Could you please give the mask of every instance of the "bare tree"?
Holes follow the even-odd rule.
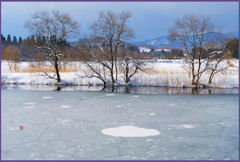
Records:
[[[132,17],[132,15],[130,11],[118,13],[115,13],[111,11],[107,11],[109,12],[100,12],[99,15],[98,20],[92,24],[91,23],[90,29],[92,32],[90,39],[89,39],[87,44],[84,49],[91,55],[91,57],[99,63],[106,69],[110,72],[111,81],[111,85],[115,85],[115,84],[118,79],[117,77],[118,73],[117,65],[118,59],[118,49],[119,45],[122,41],[126,41],[134,37],[134,33],[132,29],[128,27],[127,22],[128,24],[128,20]],[[90,68],[96,75],[100,77],[100,73],[99,75],[90,64],[87,64]],[[100,51],[101,55],[101,56],[105,56],[103,57],[99,57],[99,52]],[[100,49],[96,52],[96,48]]]
[[[208,84],[211,84],[213,79],[215,75],[215,74],[219,73],[223,73],[229,70],[230,67],[235,67],[235,63],[232,59],[232,52],[228,51],[230,50],[224,49],[226,50],[218,51],[214,51],[210,54],[214,57],[211,57],[211,60],[209,64],[208,68],[210,72],[210,74]]]
[[[58,11],[53,10],[51,15],[48,11],[35,12],[30,20],[26,21],[24,27],[28,29],[30,33],[31,33],[37,37],[38,36],[42,37],[43,35],[46,39],[46,41],[44,45],[38,46],[40,45],[37,45],[33,46],[44,52],[46,60],[49,62],[48,64],[44,61],[39,64],[38,68],[43,72],[43,76],[45,76],[48,78],[55,79],[59,84],[61,81],[59,71],[66,63],[66,62],[72,57],[68,55],[66,56],[61,53],[61,52],[63,48],[63,43],[61,44],[57,43],[57,39],[59,43],[60,42],[64,42],[63,41],[74,37],[77,36],[79,27],[78,22],[73,20],[67,13],[61,13]],[[44,71],[42,67],[43,65],[53,67],[55,70],[55,74],[51,75]]]
[[[169,41],[177,41],[181,43],[185,48],[187,53],[184,57],[185,61],[186,61],[186,65],[185,69],[191,74],[192,84],[196,86],[199,85],[199,81],[203,73],[208,70],[209,62],[213,59],[209,59],[216,53],[209,53],[209,50],[218,46],[220,42],[224,40],[222,34],[221,30],[216,30],[209,17],[202,15],[201,16],[197,15],[185,15],[182,19],[177,19],[173,27],[169,29]]]
[[[120,71],[123,75],[123,80],[124,80],[126,84],[131,84],[130,81],[130,80],[134,75],[140,71],[144,72],[148,69],[146,69],[146,64],[144,60],[141,60],[137,59],[137,55],[138,55],[135,51],[131,51],[127,49],[121,49],[119,56],[120,58],[119,65],[119,69]]]

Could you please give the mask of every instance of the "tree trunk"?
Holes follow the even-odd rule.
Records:
[[[60,83],[60,76],[59,72],[58,65],[59,64],[55,63],[55,67],[57,78],[57,82]]]
[[[111,77],[113,85],[115,83],[113,71],[112,69],[111,71]],[[113,65],[112,68],[113,69]]]
[[[126,85],[129,81],[129,76],[128,78],[129,73],[128,75],[129,70],[127,66],[126,71]]]
[[[214,73],[212,72],[209,78],[209,79],[208,83],[211,84],[212,82],[212,78],[213,80]]]
[[[118,74],[117,65],[117,53],[116,55],[115,64],[116,76],[116,82],[118,79],[117,78]]]
[[[194,74],[194,63],[192,63],[192,85],[195,85],[195,78],[196,76]],[[193,61],[194,61],[194,60],[193,59]]]

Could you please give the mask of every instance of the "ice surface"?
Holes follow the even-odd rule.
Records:
[[[140,137],[155,136],[160,134],[160,132],[156,130],[152,129],[139,128],[134,126],[120,126],[122,127],[111,128],[103,129],[101,132],[104,134],[112,136],[121,137]]]
[[[216,160],[222,160],[226,159],[235,160],[239,160],[239,95],[234,94],[226,95],[168,95],[154,94],[150,95],[138,94],[139,98],[134,98],[135,94],[112,93],[108,92],[59,91],[9,90],[2,89],[1,94],[1,159],[6,160],[104,160],[207,160],[211,159]],[[149,129],[161,132],[159,135],[143,137],[119,137],[103,134],[101,131],[108,128],[118,128],[122,126],[132,126],[132,128],[139,130]],[[106,94],[114,94],[114,96],[106,96]],[[68,108],[64,108],[60,106],[71,106]],[[23,126],[23,130],[20,130],[19,126]],[[42,97],[53,97],[46,99]],[[138,135],[142,133],[136,132]],[[20,97],[24,99],[17,99]]]

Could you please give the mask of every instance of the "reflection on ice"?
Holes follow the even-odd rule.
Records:
[[[147,87],[143,86],[137,87],[124,87],[126,86],[111,88],[104,88],[100,86],[69,86],[61,85],[61,86],[60,90],[59,87],[52,85],[28,85],[30,84],[24,85],[20,85],[4,84],[0,87],[3,89],[12,90],[43,90],[52,91],[58,89],[56,90],[67,91],[93,91],[114,92],[124,93],[145,94],[239,94],[239,88],[222,89],[220,88],[204,88],[206,89],[200,88],[184,88],[164,87]],[[114,94],[108,94],[105,96],[110,96]],[[137,97],[137,95],[134,96]]]

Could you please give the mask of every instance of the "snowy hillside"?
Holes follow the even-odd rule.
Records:
[[[169,42],[168,40],[168,36],[160,36],[162,37],[153,38],[155,39],[150,39],[145,41],[139,42],[133,42],[134,44],[139,45],[145,44],[147,45],[156,46],[154,47],[159,46],[167,46],[165,45],[170,46],[182,46],[180,43],[176,42]]]

